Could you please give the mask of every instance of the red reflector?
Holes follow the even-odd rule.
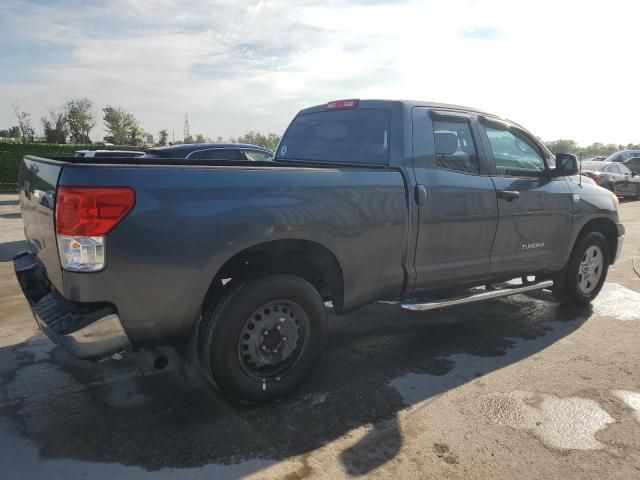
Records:
[[[124,219],[133,208],[135,204],[135,193],[133,189],[126,187],[59,187],[56,196],[56,204],[55,221],[57,234],[72,236],[101,236],[105,235]]]
[[[357,99],[350,99],[346,100],[340,100],[328,102],[326,106],[326,110],[347,109],[353,109],[358,106],[359,100]]]

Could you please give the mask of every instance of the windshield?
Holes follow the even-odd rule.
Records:
[[[295,118],[281,141],[276,158],[282,160],[302,160],[344,163],[387,164],[389,156],[389,141],[390,119],[389,112],[381,109],[351,109],[345,110],[325,111],[300,115]]]

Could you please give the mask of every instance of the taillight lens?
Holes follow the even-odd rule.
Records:
[[[56,232],[61,235],[104,236],[115,227],[118,223],[122,221],[135,205],[135,193],[133,189],[126,187],[59,187],[56,197]]]
[[[126,187],[59,187],[56,196],[56,203],[55,222],[60,260],[64,269],[74,271],[96,271],[104,268],[105,258],[105,236],[122,221],[133,208],[135,204],[135,193],[133,189]]]

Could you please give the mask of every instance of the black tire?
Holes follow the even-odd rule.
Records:
[[[606,280],[609,264],[609,248],[607,240],[600,232],[589,232],[578,240],[572,252],[566,268],[562,273],[556,277],[556,283],[553,288],[553,293],[558,300],[578,305],[587,305],[596,298]],[[601,261],[600,269],[595,268],[599,276],[591,283],[585,280],[582,263],[588,251],[596,251]],[[592,272],[590,276],[596,278]]]
[[[316,289],[308,282],[300,277],[278,274],[264,277],[247,283],[239,282],[235,285],[229,285],[221,297],[211,299],[204,305],[198,345],[200,361],[205,373],[226,396],[234,400],[252,403],[271,401],[291,393],[305,381],[320,362],[324,349],[327,332],[327,319],[323,301]],[[279,362],[282,355],[290,351],[281,364],[267,365],[259,360],[264,357],[273,362]],[[248,348],[245,338],[249,336],[247,328],[256,334],[251,336],[253,349]],[[280,333],[280,326],[284,326],[286,335]],[[267,350],[266,339],[272,340]],[[268,311],[268,315],[260,316],[262,311]]]

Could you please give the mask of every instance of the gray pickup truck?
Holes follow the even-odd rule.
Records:
[[[20,203],[29,250],[14,257],[15,271],[40,327],[50,338],[77,357],[98,360],[131,349],[175,344],[179,351],[190,351],[207,378],[229,397],[250,402],[268,401],[289,393],[307,379],[323,352],[327,334],[326,301],[339,314],[378,300],[398,300],[401,308],[418,312],[539,289],[551,289],[558,299],[584,305],[595,298],[620,250],[625,230],[618,220],[618,198],[601,187],[580,181],[575,156],[555,155],[520,125],[488,113],[460,106],[410,101],[344,100],[304,109],[295,116],[280,142],[273,162],[240,162],[133,157],[113,158],[44,158],[25,156],[19,176]]]

